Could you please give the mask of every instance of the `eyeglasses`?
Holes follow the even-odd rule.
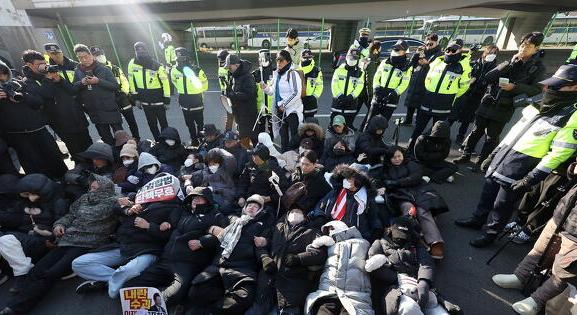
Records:
[[[447,47],[446,52],[451,53],[457,53],[458,49],[456,48],[448,48]]]
[[[425,46],[430,47],[434,46],[434,43],[426,43]]]
[[[283,58],[277,57],[276,60],[277,62],[281,62],[286,60]]]

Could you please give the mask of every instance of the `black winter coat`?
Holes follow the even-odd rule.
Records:
[[[356,161],[353,152],[347,152],[343,154],[338,154],[340,155],[335,154],[333,150],[328,150],[330,151],[325,151],[325,154],[323,158],[322,163],[326,172],[332,172],[337,165],[344,164],[348,165]]]
[[[375,116],[368,122],[367,131],[360,134],[356,142],[356,155],[363,153],[367,153],[367,163],[374,165],[382,163],[381,157],[390,150],[389,146],[384,142],[383,137],[384,133],[380,135],[375,133],[376,130],[381,129],[386,130],[388,124],[386,118],[379,116]]]
[[[438,122],[433,127],[430,135],[422,135],[417,138],[414,149],[414,154],[418,161],[425,165],[433,165],[446,159],[450,152],[451,145],[449,125],[444,122]]]
[[[230,153],[234,156],[237,164],[237,169],[233,175],[234,178],[237,178],[242,172],[244,168],[244,167],[251,159],[247,150],[245,149],[239,144],[238,146],[231,148],[227,148],[223,146],[220,148],[224,149]]]
[[[424,83],[427,74],[429,70],[429,65],[420,65],[417,63],[413,63],[413,71],[407,92],[407,96],[405,100],[405,105],[409,108],[419,108],[422,104],[422,99],[426,91]],[[443,53],[438,45],[435,49],[427,50],[424,53],[427,60],[431,62],[435,59],[443,54]]]
[[[239,133],[243,136],[250,134],[252,128],[257,116],[257,95],[256,84],[251,72],[251,63],[242,59],[239,67],[232,75],[233,78],[232,91],[227,92],[227,96],[230,98],[234,115],[239,127]]]
[[[321,232],[317,229],[311,228],[306,221],[292,228],[284,218],[281,222],[277,223],[272,233],[271,255],[275,262],[277,269],[275,276],[275,284],[277,295],[278,306],[283,308],[294,307],[303,308],[308,294],[316,289],[315,273],[309,270],[309,266],[322,266],[327,258],[327,254],[326,247],[317,248],[307,247]],[[285,265],[287,254],[297,255],[299,264],[291,267]]]
[[[73,90],[77,92],[79,97],[79,101],[83,104],[85,110],[89,116],[91,121],[96,124],[121,124],[122,120],[118,106],[116,102],[116,92],[118,88],[118,83],[111,70],[106,66],[95,61],[95,67],[91,74],[99,79],[99,83],[95,85],[91,85],[91,89],[87,86],[82,85],[81,80],[88,75],[83,71],[79,64],[76,68],[74,79]],[[67,80],[61,80],[62,84],[67,84]]]
[[[404,201],[408,201],[425,210],[430,211],[435,215],[448,211],[448,206],[440,195],[435,191],[431,185],[425,182],[422,178],[422,170],[420,165],[412,161],[406,160],[400,166],[386,165],[383,169],[382,177],[376,180],[376,187],[383,187],[387,188],[386,194],[393,202],[398,203]]]
[[[305,184],[307,193],[296,202],[299,207],[306,212],[312,211],[320,200],[328,193],[332,190],[331,186],[329,185],[324,176],[325,173],[323,169],[316,169],[312,172],[308,174],[303,174],[300,168],[297,168],[292,175],[292,181],[291,185],[297,182],[302,182]]]
[[[262,196],[268,196],[275,200],[279,197],[275,189],[269,181],[272,172],[276,173],[279,177],[280,181],[279,187],[283,192],[288,186],[288,181],[285,175],[285,171],[278,165],[277,159],[271,156],[262,166],[256,166],[253,161],[247,163],[243,172],[240,176],[238,185],[238,192],[241,197],[249,197],[254,194],[258,194]]]
[[[181,210],[180,200],[176,197],[175,200],[158,202],[144,205],[144,210],[139,214],[126,215],[127,208],[115,208],[115,212],[121,216],[121,223],[116,233],[117,246],[120,247],[121,254],[127,259],[131,259],[137,256],[145,254],[160,255],[171,234],[171,230],[163,231],[160,230],[160,225],[164,222],[170,223],[173,227],[177,225]],[[149,222],[150,226],[147,230],[142,229],[135,226],[134,222],[137,217],[142,218]]]
[[[482,117],[505,123],[511,119],[514,111],[514,97],[519,96],[524,94],[529,97],[539,94],[542,88],[539,83],[543,78],[545,74],[545,67],[541,59],[540,53],[538,52],[525,62],[519,61],[514,62],[502,70],[497,67],[490,71],[484,76],[489,85],[478,109],[476,114]],[[499,78],[508,78],[516,87],[511,91],[504,91],[500,89],[498,84]]]
[[[188,155],[187,151],[181,142],[181,139],[178,132],[175,128],[171,127],[166,127],[161,133],[158,142],[150,149],[149,153],[155,156],[161,163],[170,166],[174,170],[178,170],[182,166]],[[165,142],[165,140],[175,140],[176,144],[173,146],[168,146]]]

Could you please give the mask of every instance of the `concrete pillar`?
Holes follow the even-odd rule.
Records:
[[[542,32],[551,18],[552,18],[553,12],[540,12],[536,13],[533,12],[529,13],[512,13],[508,19],[502,18],[498,28],[497,34],[500,35],[496,42],[498,47],[505,50],[514,50],[518,49],[518,45],[522,37],[526,34],[534,31],[538,31]]]
[[[331,48],[335,51],[339,51],[348,50],[349,46],[352,44],[358,29],[356,29],[357,23],[354,21],[341,21],[334,23],[331,34],[332,38]]]

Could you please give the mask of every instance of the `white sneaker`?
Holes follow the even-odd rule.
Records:
[[[431,179],[429,179],[431,178],[427,176],[423,176],[422,178],[425,182],[429,183]]]
[[[502,288],[511,289],[521,289],[523,288],[523,284],[515,274],[497,274],[492,277],[493,282],[497,285]]]
[[[454,176],[450,175],[452,176],[450,176],[445,180],[449,183],[453,183],[455,179],[454,180]]]
[[[518,313],[518,314],[527,315],[534,315],[538,314],[540,310],[536,302],[533,298],[530,297],[523,300],[517,302],[512,305],[514,311]]]
[[[525,232],[526,231],[521,231],[520,233],[511,235],[512,239],[513,242],[517,244],[523,244],[527,243],[531,241],[531,235]]]

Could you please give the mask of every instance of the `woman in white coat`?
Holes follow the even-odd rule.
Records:
[[[262,88],[265,93],[273,96],[273,131],[276,138],[280,133],[281,141],[281,147],[283,152],[291,149],[290,144],[295,142],[298,135],[298,128],[303,119],[303,105],[301,97],[302,89],[302,78],[298,71],[291,69],[292,61],[291,55],[286,50],[281,50],[276,56],[277,70],[273,72],[273,77],[269,85],[261,83]]]

